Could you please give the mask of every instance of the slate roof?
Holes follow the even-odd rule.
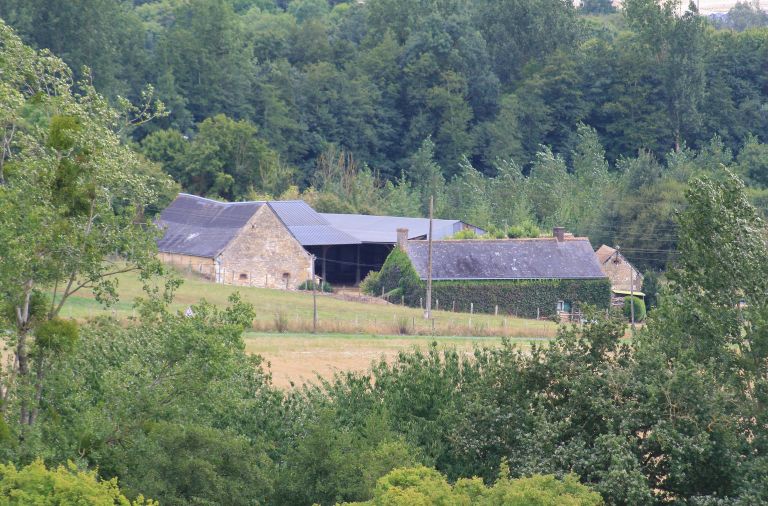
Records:
[[[484,240],[453,240],[433,242],[433,280],[458,280],[462,279],[485,280],[566,279],[605,279],[606,275],[602,271],[588,239],[584,238],[574,238],[559,242],[554,237],[533,239]],[[428,241],[409,241],[406,251],[421,278],[426,280],[427,272]]]
[[[264,203],[263,202],[223,203],[208,199],[187,194],[181,194],[162,212],[157,222],[158,227],[165,230],[165,234],[158,242],[158,251],[210,258],[217,256]]]
[[[409,239],[420,238],[427,238],[429,227],[429,218],[378,216],[351,214],[320,213],[328,222],[336,228],[354,237],[363,243],[378,243],[393,244],[397,242],[397,228],[406,228],[409,232]],[[452,235],[461,230],[467,225],[458,220],[433,219],[433,240],[441,239]],[[475,227],[471,227],[481,233],[485,231]]]
[[[158,251],[208,258],[214,258],[220,254],[259,208],[265,204],[269,206],[302,246],[348,244],[359,244],[360,240],[333,227],[318,213],[303,201],[284,201],[227,203],[187,194],[181,193],[161,214],[156,224],[166,232],[158,242]]]

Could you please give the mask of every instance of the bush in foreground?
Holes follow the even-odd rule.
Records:
[[[54,470],[47,470],[42,461],[38,460],[19,470],[12,464],[4,465],[0,464],[0,504],[10,505],[86,504],[96,506],[159,506],[156,502],[139,497],[132,503],[119,490],[116,479],[105,481],[99,481],[95,472],[79,471],[72,463],[68,467],[60,466]]]
[[[601,496],[580,483],[575,475],[566,475],[562,481],[551,475],[536,475],[526,478],[511,480],[508,475],[508,469],[504,466],[498,479],[491,487],[486,487],[480,478],[460,479],[453,486],[449,484],[445,476],[435,470],[422,466],[417,467],[396,469],[378,480],[373,500],[365,502],[348,504],[362,506],[401,506],[440,504],[449,506],[470,504],[482,506],[555,506],[595,506],[604,504]]]

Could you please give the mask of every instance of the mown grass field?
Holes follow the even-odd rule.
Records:
[[[388,361],[393,358],[402,350],[411,350],[417,348],[424,350],[433,342],[437,343],[438,348],[454,348],[461,353],[471,354],[476,346],[498,346],[502,339],[498,337],[424,336],[387,336],[336,334],[282,334],[250,332],[245,335],[246,348],[248,352],[263,356],[270,367],[275,385],[284,388],[314,380],[318,377],[331,378],[335,372],[346,371],[366,372],[369,368],[372,362],[383,359]],[[534,341],[545,342],[550,338],[510,338],[515,345],[524,349],[529,348]]]
[[[513,317],[433,311],[434,323],[423,319],[421,310],[389,304],[342,300],[331,295],[317,295],[319,320],[318,334],[312,334],[313,299],[311,293],[219,285],[191,277],[183,277],[184,282],[176,294],[173,308],[180,311],[204,299],[219,306],[225,306],[230,295],[235,291],[255,307],[256,315],[252,330],[245,335],[247,352],[263,355],[270,365],[276,385],[285,386],[315,379],[316,375],[331,377],[334,372],[346,370],[365,371],[373,360],[393,358],[401,349],[424,348],[434,341],[440,346],[454,347],[462,352],[470,353],[475,345],[497,346],[503,337],[511,338],[518,345],[526,347],[534,340],[547,340],[555,335],[557,327],[553,322],[518,319]],[[118,318],[126,318],[134,314],[133,300],[144,295],[140,281],[132,273],[118,276],[120,302],[107,309],[96,302],[92,293],[85,291],[72,297],[63,309],[62,316],[84,320],[102,314],[110,314]]]

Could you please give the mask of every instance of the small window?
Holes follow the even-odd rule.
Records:
[[[290,273],[286,272],[285,271],[282,275],[282,277],[285,281],[286,280],[290,278]]]
[[[556,311],[559,312],[564,312],[565,302],[561,300],[557,302]]]
[[[239,279],[242,280],[246,280],[248,279],[248,275],[246,273],[242,273],[239,275]]]

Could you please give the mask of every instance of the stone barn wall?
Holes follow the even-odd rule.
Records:
[[[218,281],[227,284],[273,288],[294,289],[311,277],[311,257],[287,229],[269,206],[263,205],[253,216],[240,232],[220,255]]]

